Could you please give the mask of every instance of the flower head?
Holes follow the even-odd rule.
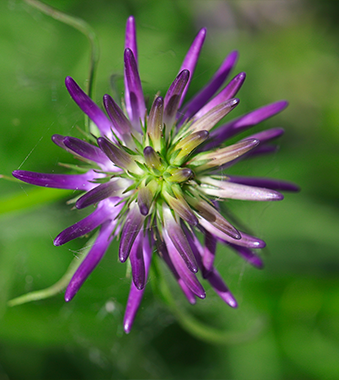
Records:
[[[228,199],[267,201],[280,200],[284,198],[278,190],[298,190],[292,183],[269,179],[229,176],[223,171],[239,160],[254,154],[271,152],[272,146],[267,143],[283,134],[283,129],[276,128],[254,134],[231,145],[227,145],[227,139],[257,124],[281,111],[287,106],[287,102],[281,101],[267,105],[216,128],[216,124],[235,108],[240,101],[235,97],[245,79],[245,72],[237,75],[220,91],[237,59],[237,52],[230,53],[207,85],[188,102],[184,101],[207,31],[201,28],[192,44],[177,75],[164,97],[156,96],[148,113],[138,71],[138,64],[135,21],[131,16],[127,22],[124,58],[125,112],[110,95],[104,95],[103,102],[106,113],[97,106],[70,77],[66,77],[66,87],[74,101],[96,126],[100,133],[95,142],[87,142],[77,138],[58,135],[52,137],[53,142],[87,164],[81,174],[44,174],[18,170],[12,172],[15,177],[28,183],[40,186],[78,190],[82,192],[75,202],[75,207],[79,209],[94,206],[94,211],[88,216],[61,232],[54,240],[54,245],[59,246],[99,228],[98,238],[74,274],[65,292],[65,300],[70,301],[104,255],[114,237],[119,239],[119,261],[130,260],[133,278],[124,320],[124,330],[129,333],[142,298],[153,254],[159,255],[168,266],[189,302],[193,304],[197,298],[205,298],[205,291],[197,276],[198,270],[221,298],[232,307],[237,307],[237,302],[215,268],[214,263],[217,241],[227,245],[252,265],[260,268],[264,264],[255,250],[265,247],[264,241],[241,231],[225,218],[219,208],[219,202]],[[196,234],[203,234],[204,244],[199,241]]]

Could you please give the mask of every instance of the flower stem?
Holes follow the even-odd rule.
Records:
[[[158,294],[176,318],[181,327],[197,338],[208,343],[228,345],[235,344],[240,344],[252,340],[262,333],[266,326],[266,322],[264,317],[258,318],[252,327],[247,331],[241,332],[223,331],[205,324],[198,320],[184,309],[179,307],[175,301],[172,295],[169,287],[162,272],[159,261],[154,257],[151,268],[153,276],[156,277],[156,285]]]
[[[68,268],[65,274],[61,278],[61,279],[51,286],[45,289],[40,290],[31,292],[15,298],[11,300],[7,303],[9,307],[11,307],[30,302],[45,299],[56,295],[64,290],[67,286],[69,282],[78,268],[89,252],[97,237],[97,233],[91,237],[84,249],[84,251],[80,256],[76,256],[71,263]]]

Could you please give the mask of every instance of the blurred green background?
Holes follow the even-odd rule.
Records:
[[[231,311],[207,286],[207,298],[190,307],[165,272],[179,306],[206,324],[235,335],[232,344],[217,344],[202,341],[184,329],[152,290],[152,277],[131,333],[127,337],[122,331],[122,320],[129,288],[125,266],[117,261],[117,245],[113,244],[103,260],[71,303],[65,304],[62,293],[53,298],[11,308],[6,307],[7,300],[30,291],[48,287],[60,278],[85,241],[81,239],[57,248],[51,242],[59,232],[82,217],[83,211],[71,211],[63,191],[54,202],[32,192],[32,186],[1,180],[0,195],[0,379],[234,379],[238,380],[275,379],[339,379],[339,257],[338,253],[339,135],[339,31],[338,27],[339,3],[335,1],[246,1],[57,0],[47,3],[88,22],[96,32],[100,43],[101,56],[97,73],[96,100],[99,104],[104,93],[112,93],[110,82],[112,75],[119,97],[122,93],[124,31],[126,18],[132,13],[137,19],[140,68],[144,91],[151,99],[158,90],[164,93],[177,73],[184,55],[199,28],[207,26],[208,34],[188,96],[192,95],[208,81],[229,51],[238,49],[241,57],[233,74],[246,70],[247,79],[239,94],[241,101],[233,116],[281,99],[289,99],[290,105],[286,111],[256,127],[253,132],[276,126],[284,127],[287,133],[279,140],[280,150],[277,154],[241,163],[233,169],[233,173],[274,177],[296,182],[303,190],[298,194],[286,194],[284,202],[265,204],[232,201],[230,207],[269,247],[262,252],[266,265],[264,270],[255,270],[228,250],[219,247],[217,258],[218,269],[239,301],[239,308]],[[64,172],[57,162],[68,162],[72,159],[49,140],[52,134],[80,136],[75,125],[83,126],[83,116],[64,89],[64,77],[70,75],[84,87],[88,74],[89,46],[85,37],[76,30],[45,15],[19,0],[2,0],[0,4],[0,173],[9,176],[14,169],[53,172]]]

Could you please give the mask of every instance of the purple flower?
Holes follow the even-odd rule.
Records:
[[[190,303],[196,303],[196,297],[204,299],[206,294],[199,278],[198,272],[207,280],[218,295],[231,307],[237,307],[236,301],[214,266],[217,242],[227,245],[253,266],[260,268],[264,265],[260,257],[255,251],[266,246],[263,241],[240,230],[224,217],[217,204],[226,199],[264,201],[282,200],[284,196],[277,190],[296,191],[297,187],[290,183],[271,179],[228,176],[224,170],[247,156],[272,151],[270,141],[280,136],[284,132],[280,127],[255,134],[228,146],[226,140],[241,132],[282,111],[288,105],[284,100],[270,104],[216,127],[219,122],[238,105],[239,100],[234,98],[245,80],[245,73],[238,74],[223,88],[224,83],[237,59],[237,52],[231,52],[207,85],[188,102],[184,101],[206,34],[205,28],[200,30],[188,52],[177,75],[164,97],[156,96],[148,113],[145,102],[138,67],[135,21],[132,16],[127,21],[124,58],[125,92],[125,113],[112,97],[106,94],[103,101],[106,113],[94,103],[70,77],[66,77],[66,87],[74,101],[98,128],[97,144],[83,141],[73,137],[53,136],[52,141],[86,163],[80,174],[44,174],[18,170],[13,172],[14,177],[33,185],[82,191],[74,206],[79,209],[97,205],[91,214],[63,231],[53,241],[58,246],[98,228],[99,232],[95,242],[70,281],[65,294],[65,301],[70,301],[100,261],[114,238],[120,238],[119,257],[121,263],[130,260],[133,279],[124,319],[124,330],[129,333],[142,298],[153,254],[158,255],[164,260]],[[199,233],[203,238],[198,240]]]

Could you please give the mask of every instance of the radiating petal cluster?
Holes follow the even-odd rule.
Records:
[[[280,127],[254,134],[231,145],[227,144],[227,139],[282,111],[288,104],[284,101],[278,101],[236,118],[220,126],[215,126],[238,105],[239,101],[235,96],[245,80],[245,73],[240,73],[223,86],[237,60],[237,52],[230,53],[207,85],[188,102],[184,101],[206,34],[206,29],[201,29],[192,44],[177,75],[164,97],[157,95],[147,111],[138,69],[136,31],[134,17],[127,19],[124,59],[124,77],[125,89],[124,108],[109,95],[104,95],[103,102],[106,113],[90,99],[71,77],[66,77],[66,87],[75,102],[97,127],[100,133],[95,142],[88,142],[73,137],[54,135],[52,141],[86,164],[81,174],[45,174],[16,170],[12,175],[25,182],[40,186],[82,191],[74,204],[79,209],[90,207],[95,211],[62,232],[53,240],[56,247],[99,228],[96,241],[70,281],[65,294],[65,300],[70,301],[100,261],[114,238],[119,238],[119,261],[131,260],[132,282],[124,319],[124,330],[129,332],[142,299],[153,255],[159,255],[167,265],[189,302],[194,305],[197,298],[205,298],[206,294],[198,276],[198,272],[228,305],[236,308],[237,302],[214,266],[217,243],[225,244],[253,266],[260,268],[264,265],[256,250],[265,247],[265,242],[240,230],[225,217],[219,207],[219,203],[227,199],[272,201],[284,199],[279,190],[298,191],[298,187],[288,182],[270,179],[227,176],[226,169],[248,156],[274,151],[275,147],[269,143],[284,132]]]

